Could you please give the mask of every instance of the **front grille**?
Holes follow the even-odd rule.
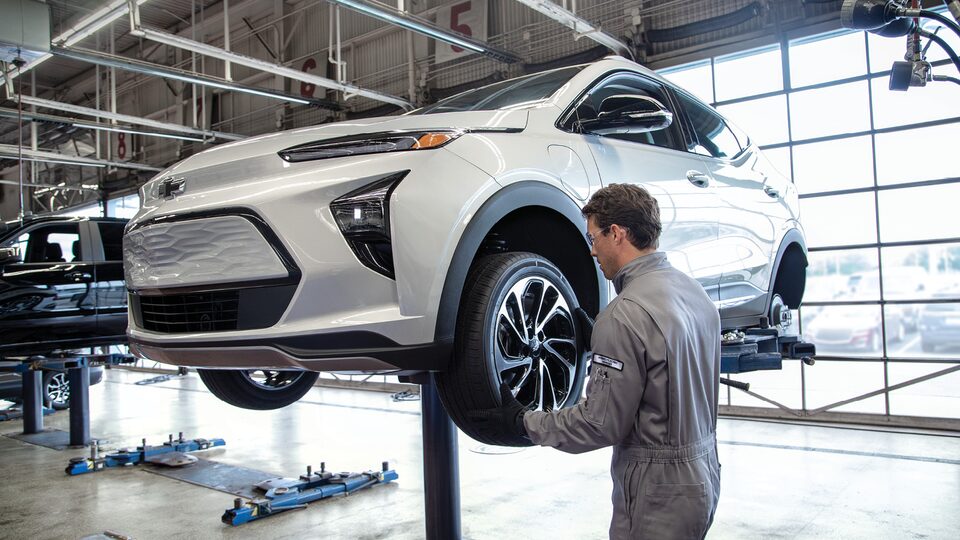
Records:
[[[171,333],[203,332],[233,330],[238,329],[240,295],[238,290],[228,291],[202,292],[185,294],[153,296],[143,295],[139,296],[139,319],[144,329],[158,332]]]

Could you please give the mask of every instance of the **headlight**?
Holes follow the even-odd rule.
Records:
[[[394,278],[394,271],[389,223],[389,198],[396,186],[410,171],[405,170],[377,179],[359,189],[343,195],[330,203],[330,209],[341,231],[354,253],[364,265],[387,277]]]
[[[425,131],[399,131],[349,136],[302,144],[279,151],[278,155],[287,162],[298,162],[349,156],[430,149],[442,147],[460,136],[464,132],[457,130],[429,130]]]

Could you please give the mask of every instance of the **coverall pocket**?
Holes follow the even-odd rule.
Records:
[[[705,533],[709,519],[707,504],[706,486],[702,483],[696,484],[651,484],[645,487],[642,504],[635,510],[634,521],[640,521],[639,538],[664,539],[701,539]]]
[[[584,413],[585,418],[591,423],[598,426],[603,426],[605,419],[605,413],[608,405],[610,389],[610,383],[609,376],[606,370],[598,369],[594,375],[587,393],[586,407]]]

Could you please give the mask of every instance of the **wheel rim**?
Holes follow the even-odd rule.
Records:
[[[244,378],[253,385],[261,389],[268,391],[280,391],[290,386],[302,377],[303,373],[296,371],[266,370],[244,370],[240,372]]]
[[[61,404],[65,404],[69,402],[70,395],[69,386],[65,373],[54,373],[51,377],[47,385],[47,395],[51,403]]]
[[[492,347],[496,371],[500,381],[506,383],[515,397],[526,406],[547,411],[558,409],[564,404],[573,388],[579,362],[574,321],[568,303],[556,285],[544,276],[530,276],[517,281],[509,290],[502,301],[496,314]]]

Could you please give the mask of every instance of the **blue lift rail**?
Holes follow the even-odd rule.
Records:
[[[157,446],[146,446],[146,439],[134,450],[123,449],[103,455],[99,455],[99,447],[95,442],[91,447],[91,454],[89,458],[79,457],[71,459],[65,470],[67,474],[71,476],[100,471],[107,468],[139,465],[148,462],[151,458],[175,452],[185,453],[198,451],[225,445],[225,441],[219,438],[205,439],[200,438],[189,440],[184,440],[182,431],[177,439],[173,439],[172,434],[167,442]]]
[[[298,480],[283,478],[269,479],[255,486],[265,492],[264,496],[244,502],[241,498],[234,499],[234,507],[225,511],[221,519],[226,524],[235,526],[282,512],[306,507],[308,503],[342,494],[348,494],[374,485],[387,483],[399,479],[396,471],[389,469],[388,462],[383,462],[381,471],[367,471],[360,473],[331,473],[326,471],[324,462],[319,473],[314,473],[309,466],[306,475],[301,475]]]

